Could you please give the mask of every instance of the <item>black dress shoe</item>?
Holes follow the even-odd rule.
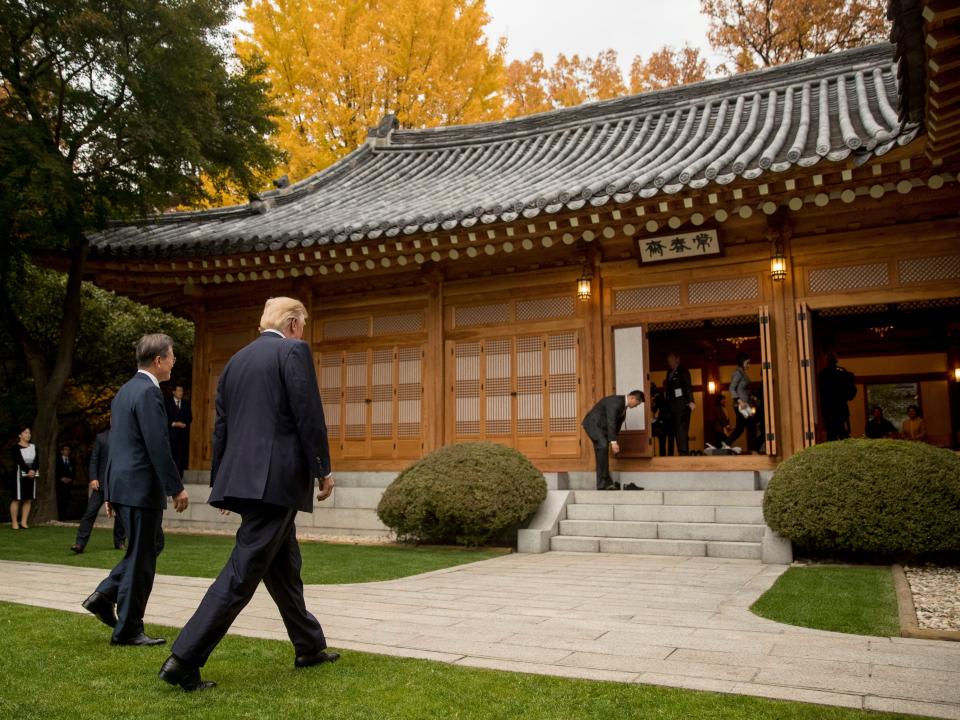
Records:
[[[115,627],[118,621],[114,610],[113,603],[108,600],[107,597],[100,593],[95,591],[82,603],[82,607],[96,616],[101,622],[110,627]]]
[[[121,543],[119,544],[115,544],[115,549],[120,550],[125,550],[125,544]]]
[[[641,490],[645,489],[641,486],[637,486],[634,482],[633,484],[632,482],[625,485],[623,489],[630,490]]]
[[[147,635],[142,632],[137,635],[124,639],[119,640],[111,638],[111,645],[137,646],[152,646],[164,644],[166,642],[165,638],[153,637]]]
[[[295,659],[295,668],[304,668],[324,663],[331,663],[337,661],[341,655],[334,652],[328,652],[324,650],[310,655],[298,656]]]
[[[199,669],[188,665],[175,656],[171,654],[161,668],[158,674],[159,678],[172,685],[177,685],[188,692],[208,689],[216,686],[215,681],[205,681],[201,680]]]
[[[80,544],[74,544],[71,548],[71,549],[75,554],[79,554],[83,553],[84,549],[84,547],[79,545]]]

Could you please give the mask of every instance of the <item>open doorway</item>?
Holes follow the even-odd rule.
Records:
[[[916,438],[937,446],[960,448],[960,402],[957,370],[960,366],[960,297],[896,303],[850,306],[809,310],[801,307],[797,318],[810,326],[800,334],[802,344],[806,341],[809,367],[804,383],[809,385],[804,421],[808,444],[827,440],[824,410],[829,401],[819,380],[831,354],[835,354],[841,366],[853,374],[856,396],[848,402],[850,437],[863,437],[876,427],[868,429],[867,422],[877,406],[884,421],[882,437],[903,437],[909,407],[914,405],[923,422],[923,436]]]
[[[766,402],[770,394],[768,358],[769,326],[764,323],[765,313],[762,308],[760,314],[651,324],[648,329],[649,361],[649,383],[646,389],[652,415],[651,431],[654,456],[676,456],[682,454],[679,438],[686,430],[688,454],[699,455],[728,443],[736,454],[767,454],[772,440],[772,403]],[[690,373],[693,408],[689,411],[689,423],[684,429],[684,420],[677,421],[677,411],[685,412],[676,388],[666,382],[670,371],[669,355],[677,355],[680,367]],[[737,423],[738,403],[731,395],[730,385],[739,361],[747,376],[751,415]]]

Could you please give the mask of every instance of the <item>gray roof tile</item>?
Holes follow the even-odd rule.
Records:
[[[388,130],[393,123],[382,123],[383,135],[313,176],[282,190],[262,193],[261,200],[246,206],[166,215],[137,224],[112,228],[91,239],[95,254],[177,255],[287,248],[392,237],[517,219],[605,204],[706,187],[817,164],[824,160],[838,162],[857,152],[862,160],[914,139],[917,126],[901,127],[897,115],[897,77],[892,44],[881,44],[756,72],[501,122],[419,130]]]

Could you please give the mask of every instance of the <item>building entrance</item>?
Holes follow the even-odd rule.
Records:
[[[960,399],[957,394],[960,369],[960,297],[887,304],[877,304],[811,309],[800,306],[797,321],[806,326],[800,334],[802,347],[801,355],[807,369],[803,380],[805,400],[805,445],[826,441],[831,409],[830,387],[825,374],[831,355],[835,355],[841,367],[852,373],[857,394],[848,403],[850,437],[877,435],[921,440],[940,447],[960,448]],[[917,423],[911,422],[904,426],[911,405],[914,414],[922,418],[922,432],[918,432]],[[866,425],[877,407],[887,424]]]

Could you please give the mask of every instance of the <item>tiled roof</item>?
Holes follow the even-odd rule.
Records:
[[[395,130],[388,120],[366,144],[331,167],[284,190],[265,193],[262,201],[232,208],[165,215],[140,224],[113,228],[91,239],[95,255],[171,256],[275,250],[458,228],[603,205],[731,183],[739,178],[754,180],[793,168],[844,160],[854,153],[860,161],[912,140],[918,128],[899,125],[897,103],[897,78],[891,43],[824,56],[766,70],[501,122],[420,130]]]

